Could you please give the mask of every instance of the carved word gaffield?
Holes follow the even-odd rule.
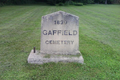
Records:
[[[44,30],[42,31],[43,35],[77,35],[77,30]]]

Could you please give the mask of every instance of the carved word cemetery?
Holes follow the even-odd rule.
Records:
[[[84,59],[83,59],[82,55],[79,50],[79,17],[62,11],[57,11],[59,12],[56,12],[46,15],[42,17],[41,28],[40,50],[35,50],[35,48],[32,50],[31,51],[28,57],[28,63],[35,64],[41,64],[51,62],[73,62],[84,63]]]

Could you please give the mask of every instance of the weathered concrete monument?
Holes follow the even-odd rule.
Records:
[[[76,16],[62,11],[57,11],[59,12],[56,12],[46,15],[42,17],[41,30],[41,37],[40,50],[35,50],[37,51],[31,50],[29,57],[28,55],[28,63],[35,64],[41,64],[51,62],[73,62],[84,63],[84,59],[83,59],[82,55],[79,50],[79,17]]]

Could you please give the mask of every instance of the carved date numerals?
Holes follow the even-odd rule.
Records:
[[[67,21],[60,20],[56,20],[55,19],[54,24],[58,25],[61,24],[62,25],[63,24],[67,24]]]

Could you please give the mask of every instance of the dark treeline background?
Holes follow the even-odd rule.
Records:
[[[0,0],[0,4],[4,4],[2,5],[9,4],[7,5],[11,4],[12,6],[12,4],[16,5],[27,4],[33,4],[40,3],[44,3],[48,4],[53,5],[61,3],[65,4],[66,3],[71,3],[76,2],[76,3],[80,2],[78,3],[89,4],[109,4],[116,3],[120,3],[120,0]]]

